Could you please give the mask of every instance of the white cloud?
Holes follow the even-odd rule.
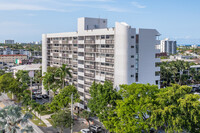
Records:
[[[139,4],[141,3],[135,2],[131,2],[132,5],[138,8],[146,8],[146,6],[144,5]]]

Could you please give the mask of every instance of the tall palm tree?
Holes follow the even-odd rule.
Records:
[[[27,112],[24,116],[21,111],[21,107],[13,105],[14,106],[8,106],[4,108],[1,110],[0,111],[0,125],[4,132],[5,131],[7,133],[16,133],[18,130],[22,132],[24,131],[29,132],[33,132],[33,130],[32,126],[27,125],[28,121],[28,119],[32,118],[32,115],[28,113]],[[23,125],[21,129],[19,126],[19,124]]]
[[[61,83],[61,89],[65,87],[65,80],[68,75],[71,79],[72,76],[70,70],[73,70],[71,68],[67,67],[67,64],[63,64],[62,66],[58,68],[56,72],[60,79]]]

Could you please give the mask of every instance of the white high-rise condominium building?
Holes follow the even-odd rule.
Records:
[[[162,53],[172,54],[176,54],[177,52],[177,45],[176,41],[169,40],[167,37],[166,39],[162,40],[161,39],[160,50]]]
[[[155,49],[155,45],[160,44],[157,37],[160,35],[158,31],[154,29],[139,29],[136,34],[136,29],[132,27],[125,23],[121,23],[117,22],[116,23],[114,28],[107,28],[107,19],[91,18],[78,18],[78,32],[72,32],[49,34],[42,34],[42,69],[43,73],[47,71],[47,66],[54,66],[58,67],[64,64],[68,64],[69,67],[73,68],[73,73],[70,82],[74,84],[77,88],[80,94],[81,102],[76,105],[81,108],[86,108],[89,97],[90,99],[89,89],[91,85],[94,81],[97,82],[104,83],[105,80],[109,80],[113,82],[115,88],[122,84],[130,84],[134,82],[141,83],[146,83],[155,84],[159,85],[160,79],[159,72],[160,68],[156,66],[156,62],[160,62],[160,59],[155,57],[156,53],[158,53],[161,51]]]

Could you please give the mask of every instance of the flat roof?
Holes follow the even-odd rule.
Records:
[[[34,70],[40,70],[40,67],[43,65],[41,64],[32,64],[28,65],[21,65],[13,67],[10,69],[17,70],[25,70],[29,71]]]
[[[191,66],[189,67],[191,68],[200,68],[200,65],[193,65]]]
[[[0,55],[1,56],[28,56],[26,55],[19,54],[16,54],[12,55]]]

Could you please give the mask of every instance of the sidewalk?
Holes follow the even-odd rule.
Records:
[[[45,123],[47,127],[52,127],[52,126],[48,120],[46,119],[48,119],[52,116],[50,115],[43,115],[45,116],[41,116],[41,120]],[[39,119],[40,117],[40,116],[37,112],[36,115]]]

